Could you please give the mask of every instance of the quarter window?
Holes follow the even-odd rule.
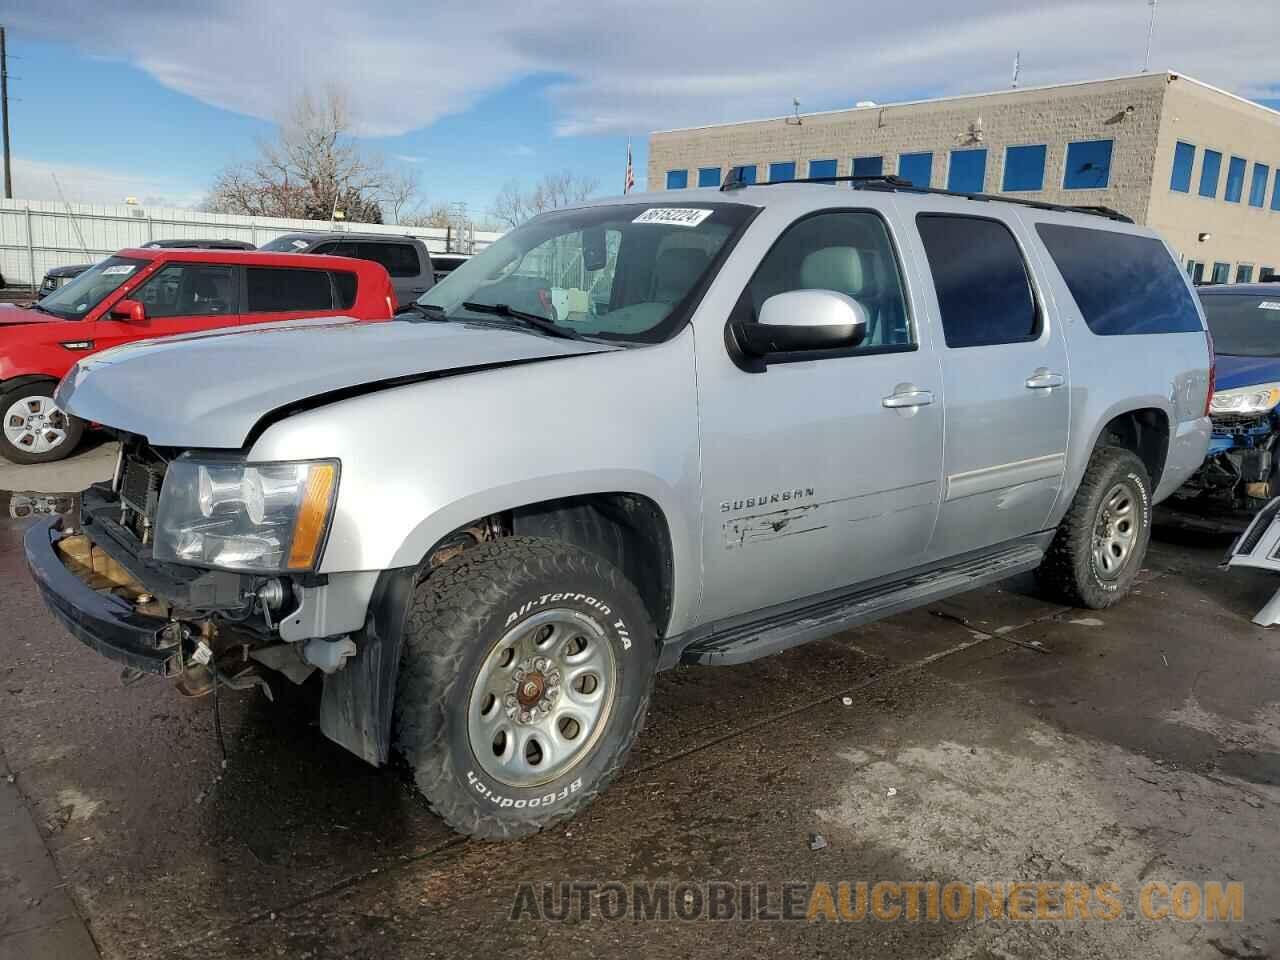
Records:
[[[772,247],[756,271],[735,308],[735,318],[748,321],[756,319],[763,304],[769,297],[788,291],[814,289],[837,291],[859,302],[869,314],[866,335],[857,350],[910,348],[914,342],[908,321],[899,269],[884,222],[875,214],[863,212],[834,212],[809,216],[794,223]]]
[[[720,179],[721,171],[719,166],[714,167],[703,167],[698,169],[698,187],[716,187],[720,186]]]
[[[356,274],[343,271],[336,271],[331,274],[333,280],[335,299],[335,308],[345,310],[351,309],[354,305],[357,293],[358,283]]]
[[[834,178],[837,174],[837,161],[833,159],[827,160],[813,160],[809,162],[809,167],[808,176],[811,178]]]
[[[951,191],[969,193],[980,193],[984,190],[987,153],[985,149],[953,150],[950,156],[950,165],[948,174],[947,189]]]
[[[1113,140],[1094,140],[1092,141],[1079,141],[1068,144],[1063,184],[1064,189],[1099,189],[1108,187],[1113,146]]]
[[[853,176],[877,177],[883,175],[883,156],[866,156],[852,159],[852,172]]]
[[[917,187],[928,188],[931,184],[932,175],[933,155],[930,151],[921,153],[903,154],[899,156],[898,169],[898,176]]]
[[[1162,242],[1155,238],[1127,233],[1043,222],[1036,224],[1036,230],[1063,278],[1088,328],[1097,335],[1111,335],[1187,332],[1201,330],[1199,315],[1177,264]],[[1189,260],[1186,271],[1197,283],[1203,276],[1204,264]]]
[[[227,266],[173,263],[162,268],[135,293],[134,297],[145,305],[148,316],[153,318],[228,315],[236,314],[237,286],[234,268]]]
[[[1217,194],[1221,168],[1222,156],[1220,152],[1206,149],[1203,162],[1199,187],[1199,195],[1203,197],[1216,198]]]
[[[1171,191],[1186,193],[1190,192],[1196,147],[1189,143],[1179,141],[1175,147],[1170,186]]]
[[[334,307],[328,271],[296,268],[270,268],[248,267],[247,272],[247,310],[252,313],[265,312],[328,311]]]
[[[933,277],[946,343],[953,348],[994,345],[1034,340],[1040,333],[1040,314],[1033,296],[1026,264],[1012,233],[999,221],[964,216],[921,214],[916,220]]]
[[[1270,169],[1266,164],[1255,163],[1253,167],[1249,199],[1249,205],[1258,208],[1263,208],[1266,200],[1266,191],[1270,173]]]
[[[1009,147],[1006,151],[1002,190],[1006,192],[1029,191],[1040,191],[1043,187],[1047,148],[1043,145]]]
[[[796,165],[794,161],[769,163],[769,178],[770,182],[783,182],[795,180],[795,173]]]
[[[685,189],[688,185],[688,171],[684,169],[668,171],[666,177],[666,189]]]
[[[1244,158],[1232,156],[1229,162],[1224,198],[1225,202],[1237,203],[1241,200],[1245,175],[1246,162]]]

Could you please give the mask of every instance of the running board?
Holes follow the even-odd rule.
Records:
[[[1036,544],[1023,543],[1005,550],[874,588],[823,601],[801,609],[714,634],[685,648],[681,660],[685,664],[718,665],[735,665],[765,657],[804,643],[830,636],[846,629],[889,617],[953,595],[982,587],[1039,567],[1045,554]]]

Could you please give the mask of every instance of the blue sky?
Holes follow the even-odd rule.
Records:
[[[878,0],[790,0],[785,9],[759,13],[739,1],[599,0],[587,7],[574,0],[474,0],[470,6],[424,0],[368,0],[362,6],[321,0],[165,0],[10,0],[4,19],[9,28],[11,119],[18,196],[54,200],[53,172],[71,200],[118,203],[127,195],[157,204],[198,202],[221,167],[248,157],[298,93],[338,85],[348,94],[364,144],[415,176],[428,202],[466,201],[474,215],[484,215],[503,182],[567,170],[599,179],[601,193],[619,192],[629,138],[643,187],[647,133],[654,129],[784,114],[795,95],[805,111],[1006,87],[1015,51],[1020,50],[1024,86],[1131,73],[1141,66],[1149,9],[1145,0],[995,0],[965,5],[946,0],[910,0],[891,18]],[[1151,67],[1174,69],[1280,108],[1280,63],[1274,56],[1280,8],[1273,0],[1222,0],[1219,16],[1205,18],[1203,0],[1161,0]]]

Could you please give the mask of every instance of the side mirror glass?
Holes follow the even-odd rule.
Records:
[[[862,304],[844,294],[828,290],[797,290],[777,294],[766,300],[760,310],[758,322],[737,324],[738,340],[746,351],[765,358],[771,354],[813,350],[847,349],[858,346],[865,337],[869,317]]]
[[[111,319],[139,323],[144,322],[147,318],[144,304],[140,301],[128,298],[124,298],[116,303],[111,309],[109,315]]]

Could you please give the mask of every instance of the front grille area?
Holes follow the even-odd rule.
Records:
[[[123,506],[121,521],[144,544],[150,542],[150,530],[155,518],[166,466],[161,462],[147,462],[131,454],[126,454],[121,469],[118,490]]]

